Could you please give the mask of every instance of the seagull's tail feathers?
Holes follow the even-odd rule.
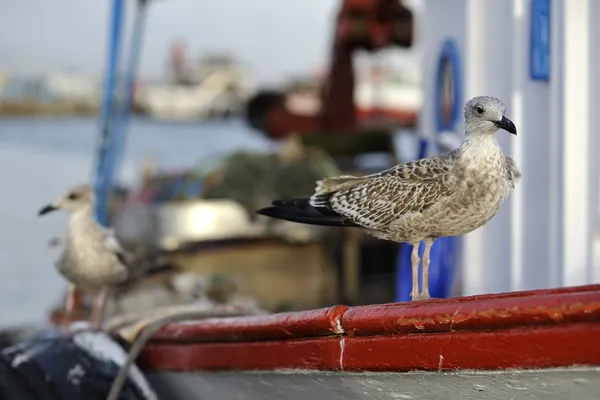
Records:
[[[345,175],[317,181],[315,192],[310,198],[302,198],[283,200],[277,200],[273,201],[272,206],[257,211],[258,214],[289,221],[314,225],[331,226],[339,226],[356,227],[357,225],[349,219],[333,210],[331,203],[331,198],[334,193],[351,188],[368,180],[371,176],[363,177],[359,177]]]
[[[328,204],[325,198],[327,196],[321,195],[318,204],[323,204],[323,206],[315,206],[313,203],[314,196],[310,198],[306,198],[282,200],[276,200],[272,202],[272,206],[257,211],[258,214],[278,219],[313,225],[330,226],[358,226],[350,220],[327,207]]]

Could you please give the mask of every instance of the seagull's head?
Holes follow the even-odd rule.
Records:
[[[504,130],[515,135],[517,134],[517,130],[513,122],[504,115],[506,107],[502,101],[496,98],[488,96],[477,96],[466,103],[464,110],[465,124],[466,132],[471,135],[476,134],[493,134],[500,129]]]
[[[94,193],[92,188],[88,185],[79,185],[69,189],[67,193],[52,203],[47,205],[40,210],[38,214],[40,216],[59,209],[65,210],[69,212],[74,212],[86,208],[93,204],[94,198]]]

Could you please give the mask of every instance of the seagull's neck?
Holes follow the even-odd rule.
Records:
[[[496,138],[495,134],[487,134],[489,133],[471,135],[467,134],[461,146],[457,151],[458,159],[468,163],[484,161],[503,156],[502,150]]]
[[[93,213],[93,207],[91,203],[71,212],[69,220],[70,225],[75,225],[88,224],[95,223],[95,219]]]
[[[468,131],[464,140],[460,148],[461,152],[469,152],[473,151],[481,153],[491,152],[502,150],[497,139],[495,133],[488,133],[470,134]]]

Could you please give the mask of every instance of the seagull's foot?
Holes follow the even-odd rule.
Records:
[[[412,301],[422,301],[432,299],[428,291],[422,291],[421,293],[416,295],[417,296],[413,296],[411,292]]]

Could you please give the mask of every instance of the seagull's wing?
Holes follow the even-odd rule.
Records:
[[[59,257],[54,263],[55,267],[57,267],[59,271],[70,269],[71,263],[73,262],[71,258],[68,255],[67,249],[65,247],[61,253]]]
[[[287,200],[274,200],[271,206],[258,211],[259,214],[290,221],[315,225],[340,226],[361,226],[368,229],[379,230],[387,228],[390,222],[405,214],[424,211],[451,192],[448,182],[450,165],[445,155],[419,160],[400,165],[376,174],[361,177],[343,176],[318,181],[313,197]]]
[[[104,228],[103,233],[104,243],[107,249],[113,253],[117,259],[125,268],[131,267],[133,255],[125,250],[121,245],[118,239],[114,230],[110,228]]]
[[[379,230],[388,228],[390,223],[404,215],[415,213],[421,213],[452,193],[448,180],[449,166],[438,158],[431,158],[406,163],[380,173],[361,178],[354,178],[356,185],[347,177],[341,178],[346,181],[341,184],[341,188],[331,191],[323,191],[311,198],[311,204],[325,206],[361,226],[370,229]]]
[[[117,236],[115,231],[111,228],[102,227],[104,235],[104,242],[107,249],[114,253],[120,264],[126,268],[128,273],[127,280],[119,287],[125,288],[129,285],[137,282],[141,278],[149,276],[176,272],[176,268],[172,265],[168,264],[166,260],[162,258],[160,252],[157,251],[144,254],[135,253],[131,248],[127,249],[123,247]]]
[[[513,182],[513,186],[519,181],[521,177],[521,173],[517,166],[515,160],[510,157],[506,157],[507,166],[510,176],[509,176],[511,181]]]

